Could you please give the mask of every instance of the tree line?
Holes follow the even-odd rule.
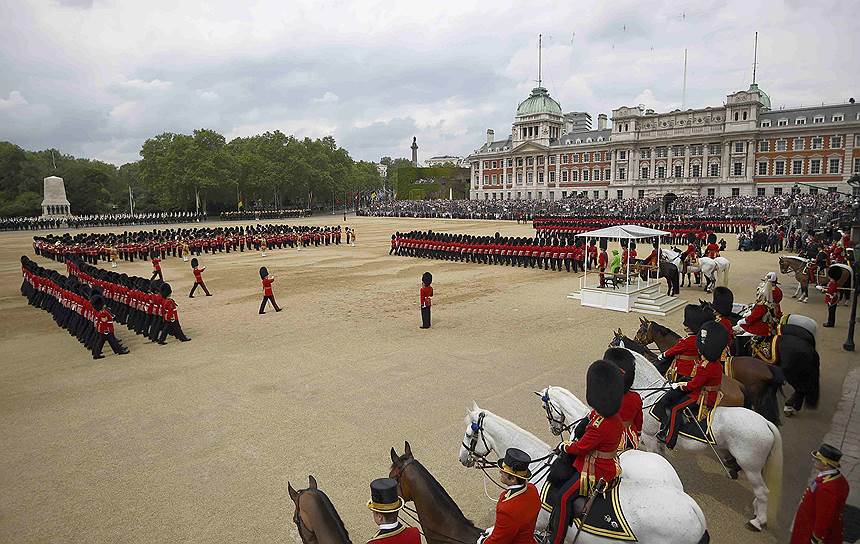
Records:
[[[241,209],[268,208],[324,208],[351,202],[355,194],[366,194],[384,186],[375,163],[353,160],[345,149],[338,147],[333,137],[299,139],[277,131],[226,141],[223,135],[208,129],[199,129],[190,134],[162,133],[145,141],[140,152],[141,159],[118,167],[101,161],[79,158],[52,149],[41,151],[27,151],[9,142],[0,142],[0,216],[31,216],[41,214],[43,177],[56,175],[63,178],[73,213],[77,215],[105,213],[128,213],[132,199],[135,212],[201,210],[210,213]]]

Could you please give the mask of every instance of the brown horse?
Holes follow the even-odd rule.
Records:
[[[295,511],[293,519],[302,540],[306,544],[351,544],[348,533],[339,515],[330,500],[325,493],[318,489],[317,482],[313,476],[309,476],[309,487],[296,492],[288,482],[288,492],[295,505]]]
[[[399,457],[392,446],[390,452],[392,463],[389,476],[397,480],[399,492],[404,501],[414,503],[427,544],[473,544],[483,532],[466,518],[460,509],[444,489],[421,463],[414,459],[410,445],[406,441],[404,454]]]
[[[807,302],[809,294],[808,288],[809,280],[808,267],[810,260],[797,256],[779,256],[779,262],[780,272],[784,274],[792,273],[799,284],[791,298],[796,298],[801,302]],[[825,270],[819,270],[816,279],[816,286],[824,287],[828,284],[831,272],[838,283],[840,299],[846,299],[852,286],[852,272],[850,266],[845,264],[833,263]]]

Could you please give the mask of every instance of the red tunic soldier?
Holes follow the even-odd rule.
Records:
[[[377,533],[369,540],[368,544],[382,541],[386,544],[422,544],[419,530],[414,527],[405,527],[398,520],[398,512],[404,505],[403,499],[398,496],[397,481],[390,478],[380,478],[371,482],[371,498],[368,502],[368,507],[373,513],[373,519],[378,527]]]
[[[422,286],[419,293],[420,299],[420,305],[422,320],[422,324],[420,328],[427,329],[431,327],[431,308],[433,292],[432,283],[432,274],[429,272],[425,272],[422,276]]]
[[[608,255],[606,250],[607,246],[606,241],[602,239],[600,243],[600,251],[598,257],[597,264],[599,272],[599,278],[600,282],[599,285],[602,289],[606,286],[605,281],[605,272],[608,265]]]
[[[849,484],[839,470],[842,451],[826,443],[811,455],[816,459],[815,467],[818,472],[815,478],[804,492],[793,522],[790,544],[841,544],[843,540],[843,513],[849,490]]]
[[[171,298],[172,290],[170,284],[164,283],[161,287],[161,295],[163,299],[163,326],[157,342],[162,345],[166,344],[166,338],[169,333],[183,343],[190,340],[183,332],[178,319],[178,308],[176,302]]]
[[[822,326],[830,328],[835,326],[836,312],[839,299],[839,289],[837,281],[839,271],[836,267],[828,270],[829,281],[826,287],[817,286],[818,289],[824,291],[825,295],[825,301],[828,311],[828,315],[827,322]]]
[[[113,320],[113,316],[105,306],[103,298],[99,295],[95,295],[92,299],[91,304],[95,314],[97,335],[92,348],[93,359],[98,359],[105,358],[101,351],[106,340],[115,354],[120,355],[129,353],[129,350],[121,344],[114,334]]]
[[[709,258],[714,259],[720,256],[720,247],[717,243],[717,239],[716,234],[712,233],[708,235],[708,243],[705,249],[705,253]]]
[[[260,304],[259,314],[264,314],[267,303],[271,302],[276,312],[280,312],[282,309],[277,304],[273,295],[272,285],[275,279],[274,276],[270,275],[266,267],[261,267],[259,272],[264,293],[264,296]]]
[[[603,359],[616,365],[622,372],[624,383],[624,392],[619,413],[623,426],[623,433],[619,448],[619,454],[630,449],[638,449],[643,425],[642,400],[639,394],[631,389],[635,379],[635,359],[631,352],[626,349],[613,347],[606,350]]]
[[[719,286],[714,289],[712,307],[715,313],[716,320],[725,328],[729,334],[729,350],[733,344],[734,336],[733,325],[730,316],[733,316],[733,292],[727,287]]]
[[[150,281],[151,281],[157,278],[163,281],[163,276],[160,264],[161,260],[158,256],[157,252],[153,251],[151,254],[151,261],[153,268],[153,272]]]
[[[698,305],[688,304],[685,308],[683,324],[688,336],[677,341],[677,343],[661,355],[655,365],[671,382],[691,377],[695,365],[699,358],[699,354],[696,344],[696,334],[708,317]]]
[[[495,523],[489,536],[479,538],[478,543],[489,544],[534,544],[534,534],[537,518],[541,508],[540,494],[534,484],[529,483],[531,458],[527,453],[515,448],[508,448],[504,458],[498,461],[501,484],[507,486],[507,490],[502,492],[497,503]]]
[[[206,267],[199,267],[199,262],[197,258],[192,258],[191,261],[192,270],[195,280],[195,282],[189,294],[189,298],[194,298],[194,293],[198,286],[202,288],[206,296],[211,296],[202,278],[202,272],[206,270]]]
[[[755,304],[748,314],[737,322],[735,332],[760,337],[767,337],[772,335],[773,313],[772,285],[766,281],[759,286],[757,299]]]

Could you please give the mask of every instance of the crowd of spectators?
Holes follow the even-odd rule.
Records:
[[[108,226],[185,223],[189,223],[205,221],[206,217],[205,213],[185,212],[152,212],[154,213],[131,214],[124,213],[118,214],[101,214],[63,217],[26,217],[0,218],[0,230],[5,231],[59,229],[67,228],[71,229]]]
[[[278,210],[249,210],[220,212],[220,218],[222,221],[229,220],[258,220],[277,219],[303,217],[307,217],[312,214],[312,210],[308,209],[280,209]]]

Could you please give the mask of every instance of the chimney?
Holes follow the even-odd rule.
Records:
[[[494,130],[492,129],[487,129],[487,144],[492,144],[494,141]]]
[[[606,129],[607,121],[607,115],[605,114],[599,114],[598,117],[598,125],[597,129],[600,130],[604,130]]]

